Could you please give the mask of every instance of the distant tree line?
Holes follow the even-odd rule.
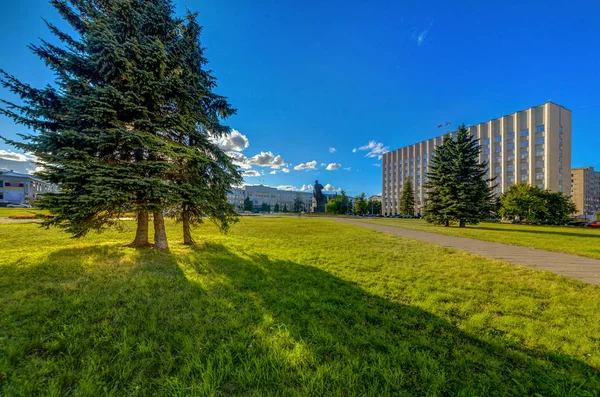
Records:
[[[374,214],[378,215],[381,214],[382,208],[381,201],[373,199],[367,200],[365,193],[361,193],[352,200],[347,196],[343,189],[338,195],[337,193],[332,197],[331,197],[325,207],[326,212],[334,214],[344,215],[345,214],[354,214],[359,215]]]

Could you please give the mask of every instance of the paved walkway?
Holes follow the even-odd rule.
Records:
[[[531,267],[538,270],[546,270],[593,284],[600,285],[600,260],[584,257],[531,248],[484,241],[460,237],[450,236],[416,230],[370,223],[341,218],[329,218],[339,222],[359,226],[407,238],[426,242],[446,247],[463,250],[479,255]]]

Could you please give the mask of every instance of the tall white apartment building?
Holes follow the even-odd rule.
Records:
[[[514,183],[527,183],[542,188],[567,194],[571,193],[571,111],[552,102],[543,104],[469,127],[470,133],[478,139],[481,146],[480,162],[488,162],[490,177],[496,177],[496,194],[503,193]],[[383,214],[398,214],[403,183],[410,177],[414,185],[415,197],[415,213],[422,212],[426,197],[426,192],[423,186],[427,179],[428,167],[435,147],[441,143],[443,136],[434,138],[383,154],[382,175]]]

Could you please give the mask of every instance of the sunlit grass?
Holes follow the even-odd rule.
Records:
[[[3,218],[8,217],[12,215],[19,214],[48,214],[48,212],[43,210],[28,208],[12,208],[0,207],[0,218]]]
[[[423,220],[417,219],[403,219],[394,218],[390,219],[359,219],[360,221],[425,231],[447,235],[477,239],[482,240],[529,247],[595,258],[600,259],[600,229],[563,226],[541,226],[484,222],[478,225],[461,228],[456,226],[446,227],[430,224]]]
[[[600,387],[600,289],[571,279],[321,219],[287,218],[245,218],[225,237],[209,224],[195,231],[198,247],[182,246],[179,226],[169,222],[170,254],[124,247],[133,236],[131,221],[125,234],[114,231],[75,240],[53,229],[47,231],[34,224],[0,224],[0,313],[0,395],[15,396],[52,395],[308,395],[467,395],[596,395]]]

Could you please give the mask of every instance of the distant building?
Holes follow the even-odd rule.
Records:
[[[276,188],[263,185],[244,185],[246,186],[233,188],[227,197],[229,202],[235,206],[236,210],[242,211],[244,208],[244,202],[247,197],[251,200],[255,211],[259,211],[263,204],[268,204],[272,212],[278,203],[282,212],[285,206],[289,212],[293,211],[294,206],[294,202],[297,196],[300,196],[304,206],[304,211],[308,212],[311,211],[312,205],[313,195],[312,191],[308,192],[304,191],[302,192],[287,190],[280,190]],[[329,198],[333,196],[332,194],[325,194]]]
[[[488,163],[489,177],[495,178],[496,194],[504,192],[514,183],[524,183],[557,192],[571,193],[570,179],[571,169],[571,111],[551,102],[540,105],[468,127],[471,134],[478,139],[481,150],[479,161]],[[424,184],[427,180],[428,169],[435,147],[442,143],[443,135],[383,154],[382,169],[383,214],[399,214],[400,198],[403,184],[409,177],[414,185],[415,199],[415,212],[422,212],[427,194]]]
[[[49,192],[58,192],[57,186],[46,182],[29,174],[23,174],[10,171],[4,171],[0,170],[0,204],[19,203],[28,203],[29,201],[37,199],[39,195]]]
[[[571,193],[573,202],[577,208],[577,211],[575,215],[580,216],[593,217],[598,210],[600,210],[600,172],[596,172],[593,167],[583,167],[581,168],[573,168],[571,172],[571,181],[572,189]]]
[[[371,196],[367,199],[370,200],[382,202],[382,196],[378,195],[375,195]]]

